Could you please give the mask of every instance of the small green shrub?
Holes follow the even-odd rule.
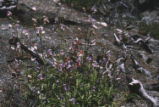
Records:
[[[139,32],[143,33],[145,36],[147,33],[151,33],[151,36],[157,39],[159,39],[159,23],[157,23],[147,24],[143,22],[142,21],[139,25]]]
[[[95,3],[98,3],[96,2],[100,0],[61,0],[62,3],[65,3],[79,10],[83,10],[81,9],[84,8],[87,10],[85,11],[90,11],[90,10]]]
[[[139,99],[139,96],[137,94],[133,93],[128,93],[125,97],[127,102],[130,102],[135,99]]]

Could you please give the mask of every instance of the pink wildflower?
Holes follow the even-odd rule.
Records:
[[[7,14],[8,17],[12,16],[12,12],[10,11],[8,11]]]

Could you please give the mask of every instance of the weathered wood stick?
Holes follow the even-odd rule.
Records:
[[[12,45],[16,46],[18,42],[19,44],[20,42],[20,45],[21,49],[25,51],[25,52],[30,54],[32,57],[36,59],[39,64],[44,65],[44,62],[42,58],[37,54],[28,49],[25,45],[23,45],[18,37],[14,37],[9,40],[9,44]]]

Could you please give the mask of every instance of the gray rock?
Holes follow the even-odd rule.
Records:
[[[4,11],[11,10],[15,9],[17,4],[18,0],[0,0],[0,11]]]

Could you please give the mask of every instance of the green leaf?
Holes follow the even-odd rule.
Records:
[[[81,82],[81,79],[76,79],[76,87],[78,88]]]
[[[52,89],[55,89],[56,85],[54,82],[52,85]]]

